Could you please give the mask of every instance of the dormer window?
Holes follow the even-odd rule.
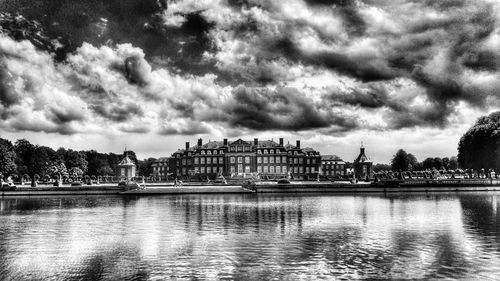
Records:
[[[211,155],[212,154],[210,150],[208,150],[207,153],[207,155]]]
[[[214,150],[213,153],[215,156],[217,154],[217,150]]]
[[[203,149],[201,152],[201,155],[205,155],[205,151]]]
[[[264,154],[268,154],[268,150],[266,148],[264,151]]]
[[[223,151],[224,150],[220,150],[219,152],[220,154],[224,154]]]
[[[270,154],[274,154],[274,150],[272,148],[270,151]]]

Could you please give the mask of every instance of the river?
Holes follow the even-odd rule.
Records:
[[[494,280],[500,273],[500,193],[459,194],[379,195],[356,196],[324,195],[186,195],[139,197],[102,196],[88,197],[52,197],[0,198],[0,275],[2,280],[303,280],[400,279],[433,279],[444,278]]]

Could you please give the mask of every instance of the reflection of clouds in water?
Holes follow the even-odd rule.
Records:
[[[36,275],[43,277],[61,276],[77,279],[148,279],[160,276],[164,278],[237,279],[312,279],[324,277],[365,278],[472,278],[477,270],[499,271],[498,215],[495,196],[434,197],[322,196],[293,196],[269,195],[259,196],[216,195],[212,196],[178,196],[127,198],[109,198],[13,199],[0,200],[1,210],[0,223],[4,230],[0,234],[0,252],[5,258],[0,263],[0,273],[13,278]]]

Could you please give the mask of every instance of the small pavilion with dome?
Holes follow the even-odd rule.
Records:
[[[360,153],[356,159],[354,160],[353,167],[354,173],[354,177],[359,180],[363,180],[371,178],[373,175],[373,164],[371,160],[366,156],[365,151],[363,144],[362,144],[360,148]]]
[[[127,153],[125,150],[125,156],[117,165],[117,176],[120,181],[124,181],[128,182],[133,180],[136,175],[136,166],[134,162],[129,158]]]

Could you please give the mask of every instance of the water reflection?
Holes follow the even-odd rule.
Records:
[[[213,195],[146,197],[70,197],[4,198],[0,200],[0,274],[6,280],[130,280],[177,279],[249,279],[258,280],[281,279],[342,279],[365,278],[400,279],[404,278],[417,279],[453,278],[462,279],[494,279],[500,272],[499,262],[500,238],[499,195],[490,193],[457,195],[346,196],[224,195]]]

